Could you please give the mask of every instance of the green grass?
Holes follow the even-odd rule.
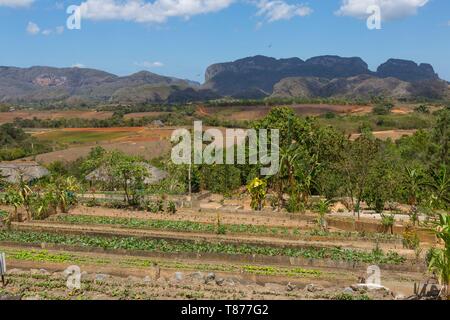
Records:
[[[370,252],[338,248],[317,248],[313,247],[305,248],[271,247],[242,244],[240,245],[216,243],[185,241],[169,241],[158,239],[144,239],[133,237],[106,237],[79,235],[58,234],[38,232],[10,231],[0,231],[0,241],[9,241],[23,243],[48,243],[62,245],[89,247],[109,249],[141,250],[151,252],[182,253],[215,253],[239,255],[254,255],[300,257],[310,259],[329,259],[337,261],[347,261],[369,263],[392,264],[402,264],[406,259],[394,252],[384,253],[380,250]]]
[[[43,140],[47,140],[55,142],[62,144],[77,144],[90,143],[100,141],[106,141],[128,136],[130,135],[130,132],[94,132],[72,131],[54,131],[37,136],[38,139]]]

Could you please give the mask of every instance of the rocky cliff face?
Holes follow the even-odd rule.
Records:
[[[426,80],[438,80],[439,76],[435,72],[432,66],[428,64],[423,63],[418,65],[418,64],[412,61],[396,59],[389,59],[388,61],[378,67],[377,72],[377,76],[384,78],[388,77],[392,77],[400,79],[404,81],[412,82]]]
[[[430,64],[422,64],[418,65],[412,61],[392,59],[381,65],[376,72],[370,71],[367,64],[361,58],[355,57],[347,58],[331,55],[314,57],[304,61],[298,58],[282,59],[277,59],[261,56],[251,57],[231,62],[213,65],[207,69],[205,77],[206,81],[204,87],[213,90],[221,95],[243,98],[259,98],[271,95],[287,95],[292,96],[294,91],[301,96],[329,96],[355,94],[360,93],[364,95],[379,94],[398,97],[409,96],[411,92],[407,88],[406,82],[439,81],[439,78]]]
[[[330,79],[320,78],[288,78],[284,79],[275,85],[272,97],[280,97],[284,98],[293,97],[306,97],[310,98],[317,97],[342,97],[355,98],[357,97],[368,98],[372,96],[389,96],[395,98],[408,98],[412,97],[412,90],[410,84],[401,80],[394,78],[387,78],[383,79],[369,75],[360,75],[355,77]]]
[[[287,77],[316,77],[329,78],[346,77],[364,74],[370,74],[367,64],[361,58],[344,58],[336,56],[324,56],[312,58],[305,61],[298,58],[282,59],[277,59],[261,56],[257,56],[238,60],[234,62],[213,65],[208,68],[205,75],[205,88],[216,90],[219,94],[227,96],[256,98],[272,94],[274,84]]]
[[[428,64],[417,64],[412,61],[392,59],[381,65],[376,72],[372,72],[361,58],[353,57],[348,58],[328,55],[311,58],[305,61],[298,58],[278,59],[262,56],[249,57],[231,62],[214,64],[207,68],[205,77],[207,81],[203,85],[187,80],[164,76],[145,71],[122,77],[99,70],[79,68],[32,67],[28,68],[0,67],[0,102],[27,103],[46,103],[53,102],[76,103],[120,102],[131,103],[161,103],[201,101],[223,97],[246,98],[262,98],[270,96],[297,97],[369,96],[380,95],[395,97],[426,97],[438,99],[450,95],[448,83],[439,79],[432,66]]]

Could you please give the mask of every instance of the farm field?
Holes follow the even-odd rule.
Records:
[[[261,105],[259,106],[238,106],[216,107],[200,107],[196,110],[198,115],[205,116],[205,115],[219,117],[229,120],[253,120],[260,119],[266,116],[273,107]],[[373,106],[345,105],[317,104],[295,104],[290,106],[298,116],[319,116],[328,113],[334,113],[340,115],[366,115],[372,112]],[[392,109],[392,113],[396,115],[405,115],[413,112],[414,106],[410,105],[405,105],[399,104]]]
[[[161,156],[169,152],[171,147],[170,141],[166,140],[158,141],[126,141],[110,143],[106,142],[96,142],[93,144],[89,144],[82,146],[73,146],[66,149],[41,154],[24,159],[28,160],[34,159],[38,162],[44,164],[49,164],[55,161],[71,162],[88,155],[94,146],[100,146],[106,150],[118,150],[128,154],[142,157],[147,160],[150,160]]]
[[[47,111],[37,110],[27,111],[17,110],[19,111],[5,112],[0,112],[0,124],[12,122],[17,118],[26,119],[31,119],[35,118],[43,120],[68,119],[73,119],[77,118],[84,119],[96,119],[101,120],[110,118],[113,114],[113,112],[103,111],[79,110],[66,110],[68,111],[54,110]]]
[[[31,131],[32,135],[41,141],[46,141],[56,145],[63,146],[63,149],[38,155],[33,157],[36,161],[46,164],[59,160],[62,160],[67,162],[74,161],[81,157],[88,155],[92,148],[99,145],[107,150],[119,150],[128,154],[133,155],[140,156],[148,160],[158,157],[170,151],[170,137],[174,128],[159,129],[140,127],[133,127],[129,128],[78,128],[35,130]]]
[[[0,250],[7,253],[12,271],[7,275],[12,284],[7,291],[11,295],[21,291],[21,287],[28,286],[26,297],[38,299],[58,298],[69,299],[87,298],[92,299],[110,298],[117,299],[179,298],[184,299],[228,299],[232,297],[239,299],[392,299],[413,294],[412,279],[420,280],[425,267],[415,263],[413,251],[401,249],[398,238],[386,236],[379,246],[380,252],[375,255],[373,241],[356,233],[333,230],[328,236],[313,236],[310,225],[314,216],[305,216],[300,220],[281,215],[251,215],[222,213],[226,234],[218,236],[214,231],[214,217],[218,212],[198,212],[188,209],[180,209],[176,215],[154,214],[78,206],[71,210],[70,214],[54,216],[42,222],[13,224],[11,231],[0,231]],[[380,264],[383,274],[383,283],[388,289],[369,291],[357,288],[358,278],[365,275],[367,266],[374,263]],[[87,273],[83,276],[81,292],[70,293],[64,286],[65,277],[61,274],[69,265],[77,265]],[[342,290],[353,285],[352,294],[342,295]],[[49,283],[45,293],[36,289],[44,283]]]
[[[170,138],[173,128],[156,129],[143,127],[114,127],[110,128],[72,128],[58,129],[34,133],[33,135],[40,140],[45,140],[63,144],[83,144],[105,142],[129,141],[130,142],[142,141],[154,142]]]

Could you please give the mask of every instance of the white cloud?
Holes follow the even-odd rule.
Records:
[[[144,61],[144,62],[135,63],[135,65],[146,68],[157,68],[164,67],[164,65],[163,63],[158,61],[152,62],[148,61]]]
[[[29,22],[26,29],[29,34],[34,35],[41,34],[45,36],[49,36],[53,34],[60,35],[65,31],[63,30],[65,30],[63,26],[58,26],[54,28],[48,28],[41,31],[40,27],[35,23],[33,22]]]
[[[26,7],[30,5],[35,1],[33,0],[0,0],[0,6],[15,7]]]
[[[85,65],[80,63],[75,63],[77,64],[72,65],[72,68],[86,68],[86,66]]]
[[[197,15],[220,11],[230,6],[236,0],[156,0],[152,2],[141,0],[125,0],[121,1],[115,0],[86,0],[81,5],[81,15],[83,19],[102,20],[117,20],[132,21],[142,23],[162,23],[171,17],[182,17],[187,18]]]
[[[280,0],[259,0],[256,4],[259,10],[256,14],[260,16],[264,16],[267,21],[272,22],[282,20],[289,20],[297,16],[303,17],[312,14],[313,10],[309,6],[301,4],[289,4],[284,1]]]
[[[375,5],[380,7],[382,20],[391,20],[413,15],[417,13],[418,9],[426,5],[430,0],[342,0],[340,8],[335,14],[342,16],[349,16],[363,19],[368,17],[367,9],[371,6]]]
[[[40,30],[39,26],[35,23],[33,22],[29,22],[26,28],[27,33],[32,34],[30,35],[35,35],[39,33],[40,31]]]
[[[56,35],[57,34],[62,34],[64,31],[65,30],[64,26],[59,26],[55,28]]]

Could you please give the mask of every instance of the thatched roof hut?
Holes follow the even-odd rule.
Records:
[[[12,161],[10,162],[0,162],[0,176],[5,180],[10,183],[20,183],[21,177],[24,182],[28,182],[34,180],[39,179],[46,176],[50,174],[48,170],[40,165],[36,162],[32,161]]]
[[[138,163],[146,168],[149,176],[145,178],[144,183],[147,185],[151,185],[156,184],[164,179],[168,176],[167,172],[159,169],[145,162]],[[105,166],[101,166],[86,176],[86,180],[93,182],[104,182],[108,183],[114,181],[114,177],[111,176],[110,173]]]

